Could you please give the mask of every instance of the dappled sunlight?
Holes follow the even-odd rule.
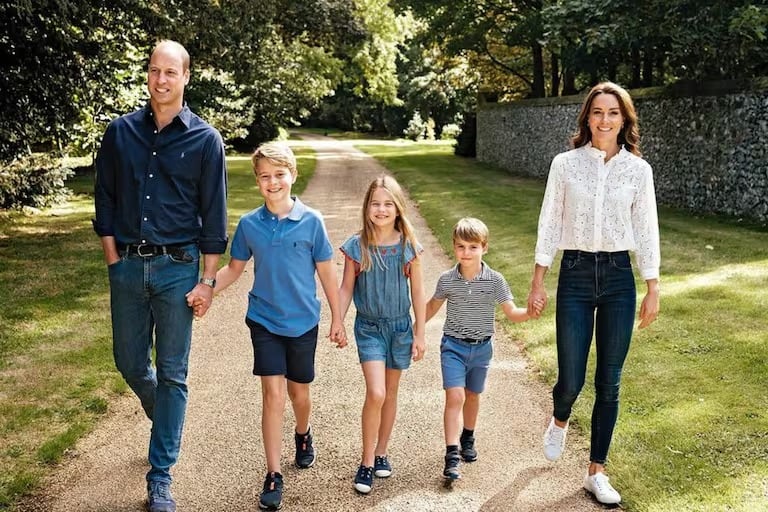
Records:
[[[700,274],[693,274],[686,277],[679,278],[675,275],[672,281],[662,283],[662,298],[689,292],[697,288],[709,287],[726,284],[734,278],[738,277],[750,281],[768,280],[768,260],[762,260],[743,264],[732,264],[724,265],[711,272]]]

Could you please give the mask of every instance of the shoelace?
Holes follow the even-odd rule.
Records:
[[[596,486],[600,494],[604,494],[613,490],[608,481],[610,479],[602,473],[597,473],[592,479]]]
[[[158,484],[153,484],[151,488],[151,493],[154,498],[160,498],[164,500],[170,500],[170,491],[168,485]]]
[[[548,444],[560,446],[563,442],[565,433],[565,429],[557,428],[558,427],[553,427],[548,437]]]

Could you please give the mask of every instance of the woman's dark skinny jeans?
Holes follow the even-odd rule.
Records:
[[[591,422],[591,440],[590,461],[605,464],[618,414],[620,381],[623,366],[630,344],[634,322],[636,302],[636,288],[629,255],[626,251],[593,253],[567,250],[563,254],[557,292],[556,309],[556,330],[558,358],[558,380],[553,389],[554,418],[565,422],[571,415],[572,407],[584,384],[588,357],[594,330],[596,344],[595,399]]]

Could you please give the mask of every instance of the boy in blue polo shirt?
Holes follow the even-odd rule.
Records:
[[[477,218],[461,218],[453,229],[453,245],[457,264],[439,277],[435,292],[426,307],[426,320],[431,319],[447,299],[448,304],[441,345],[441,368],[445,396],[444,429],[446,448],[443,476],[448,480],[460,479],[459,461],[472,462],[477,459],[474,433],[479,411],[480,395],[483,391],[493,352],[492,344],[495,327],[495,307],[499,305],[507,318],[513,322],[522,322],[530,319],[526,308],[516,307],[508,284],[503,275],[489,267],[482,259],[488,248],[488,227]],[[538,311],[542,304],[536,303]]]
[[[337,274],[333,260],[333,250],[320,213],[306,206],[296,197],[291,195],[291,188],[297,177],[296,159],[289,146],[279,142],[269,142],[258,147],[251,158],[259,190],[265,201],[264,205],[242,216],[232,240],[230,263],[218,271],[214,285],[215,293],[223,290],[238,278],[251,258],[254,262],[254,282],[249,294],[249,303],[246,322],[250,330],[254,353],[253,373],[261,378],[263,403],[262,418],[263,441],[267,463],[267,473],[258,506],[264,510],[276,510],[281,507],[283,483],[280,462],[283,416],[286,400],[286,385],[296,419],[295,440],[295,465],[300,468],[312,467],[316,459],[309,419],[311,408],[309,384],[314,378],[314,362],[320,312],[320,303],[316,296],[316,271],[330,308],[332,320],[329,338],[341,348],[347,343],[339,308]]]

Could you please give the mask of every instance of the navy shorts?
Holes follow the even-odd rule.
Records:
[[[318,325],[298,337],[281,336],[268,331],[264,326],[246,317],[246,323],[250,329],[254,355],[253,375],[262,376],[284,375],[287,379],[299,383],[311,383],[315,378],[314,365],[318,334]]]

